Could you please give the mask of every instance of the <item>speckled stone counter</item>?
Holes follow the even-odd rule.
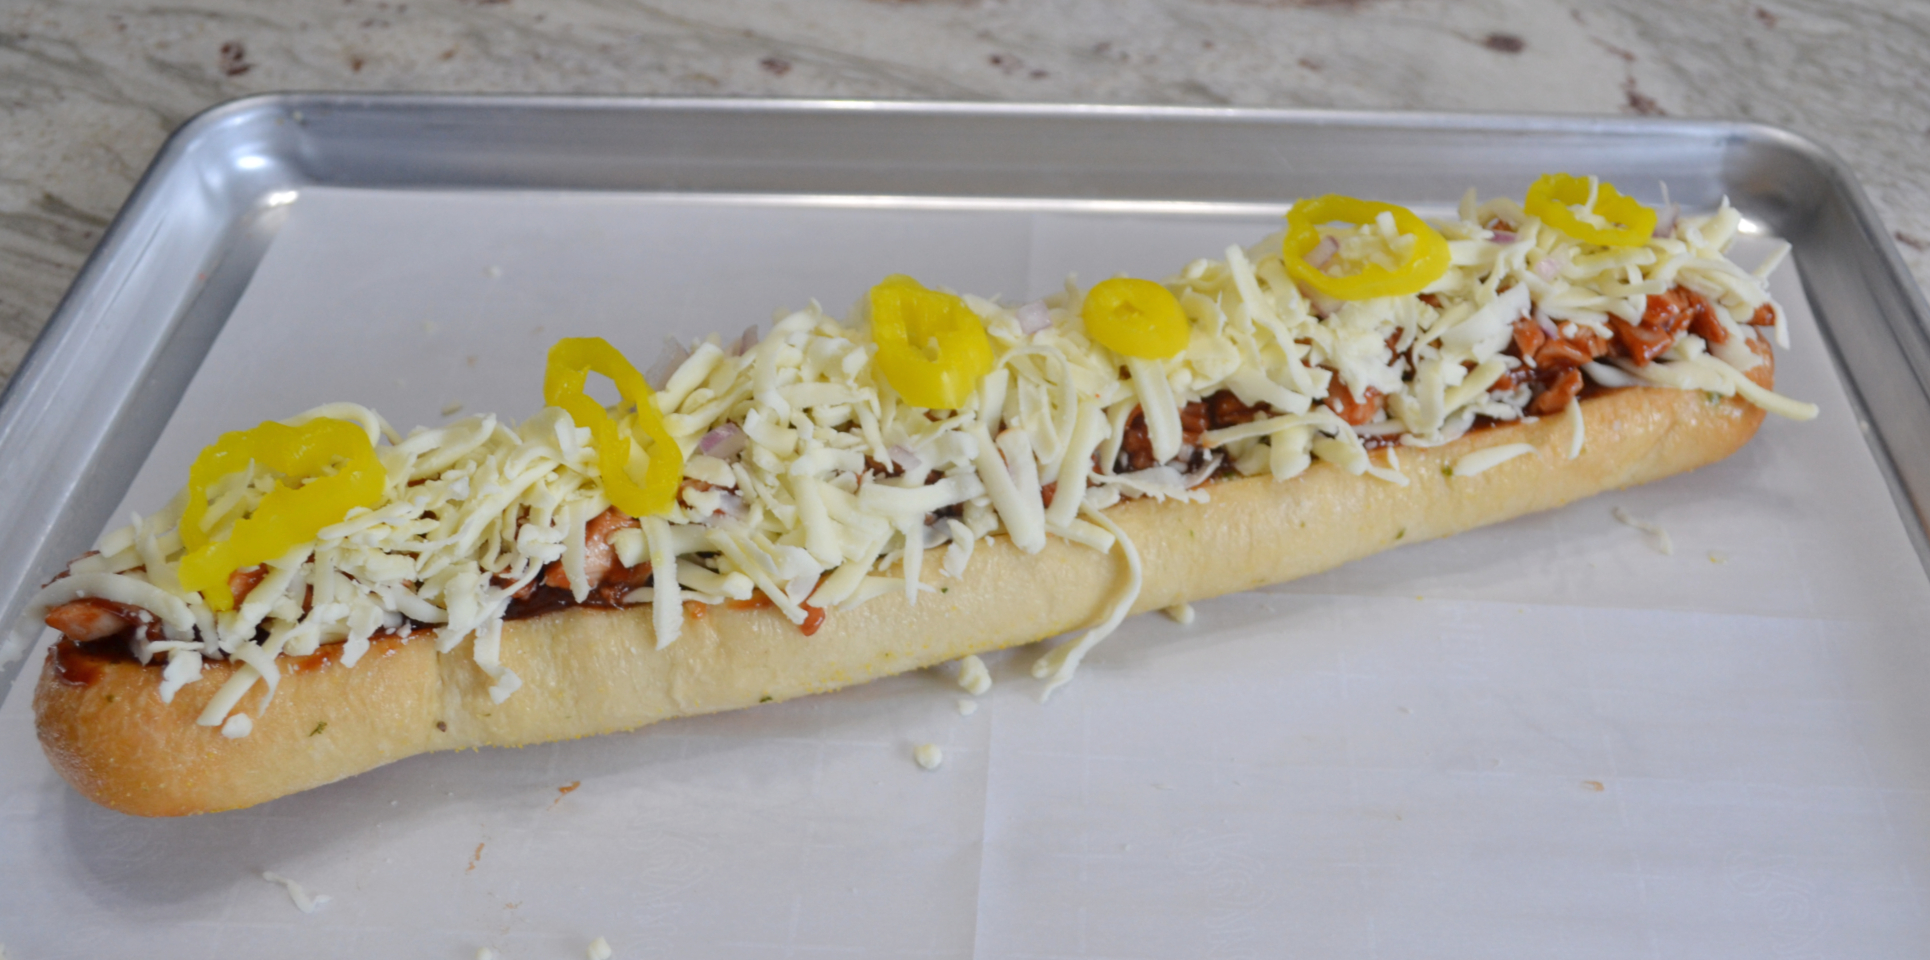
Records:
[[[1073,0],[982,2],[668,0],[646,5],[603,0],[217,0],[164,5],[98,0],[8,0],[0,12],[0,381],[8,378],[166,134],[201,109],[241,95],[287,89],[961,99],[1646,114],[1753,119],[1788,127],[1843,153],[1871,194],[1920,284],[1930,269],[1930,4],[1855,0],[1535,2],[1531,0]]]

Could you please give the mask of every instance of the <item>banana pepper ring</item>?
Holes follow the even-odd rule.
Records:
[[[605,496],[620,510],[636,518],[664,513],[672,508],[681,481],[684,462],[682,451],[667,430],[652,389],[634,366],[605,339],[593,338],[563,338],[553,346],[548,356],[544,388],[545,403],[565,410],[577,426],[591,429]],[[600,404],[584,392],[589,372],[603,375],[615,383],[623,402],[635,408],[627,434]],[[647,441],[648,462],[640,484],[629,471],[632,437]]]
[[[1316,199],[1296,202],[1287,214],[1288,228],[1283,244],[1284,267],[1293,279],[1329,297],[1340,300],[1361,300],[1419,293],[1446,273],[1450,263],[1450,252],[1446,240],[1411,211],[1401,206],[1337,195],[1327,195]],[[1334,276],[1321,271],[1304,258],[1322,242],[1318,227],[1335,221],[1360,225],[1375,223],[1382,214],[1388,214],[1399,233],[1413,238],[1412,246],[1403,262],[1393,271],[1376,264],[1368,264],[1352,275]]]
[[[1186,316],[1175,297],[1162,285],[1148,280],[1120,277],[1099,283],[1088,292],[1082,312],[1087,334],[1095,341],[1122,355],[1146,359],[1165,359],[1181,353],[1188,344],[1190,329]]]
[[[1523,210],[1558,231],[1583,242],[1616,247],[1638,247],[1646,244],[1653,234],[1658,217],[1654,210],[1623,194],[1610,184],[1592,176],[1584,178],[1560,173],[1543,175],[1529,188]]]
[[[385,494],[387,476],[363,427],[338,419],[319,418],[295,427],[270,421],[249,430],[227,433],[199,454],[190,469],[187,501],[179,528],[186,551],[177,573],[183,588],[200,592],[214,611],[232,610],[236,603],[229,586],[230,573],[283,556],[296,547],[314,540],[322,529],[342,521],[354,509],[376,506]],[[236,521],[226,539],[214,540],[205,529],[209,490],[218,480],[248,468],[251,463],[283,476],[248,516]],[[332,475],[322,472],[339,459],[343,463]]]
[[[933,409],[958,409],[995,365],[993,351],[981,321],[958,296],[928,289],[906,275],[892,275],[870,290],[872,336],[879,346],[874,362],[891,386],[911,405]]]

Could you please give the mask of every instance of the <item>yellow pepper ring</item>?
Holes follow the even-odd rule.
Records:
[[[602,338],[566,338],[558,341],[549,352],[544,387],[545,403],[565,410],[577,426],[591,430],[605,495],[614,506],[635,518],[664,513],[672,508],[681,480],[684,462],[682,451],[668,432],[652,391],[645,379],[618,350]],[[623,401],[635,408],[629,436],[599,403],[584,392],[591,371],[613,380]],[[629,470],[632,436],[649,440],[644,480],[638,484]]]
[[[933,409],[956,409],[962,406],[996,362],[982,323],[960,297],[928,289],[905,275],[892,275],[870,290],[872,336],[879,346],[874,361],[888,383],[911,405]]]
[[[227,433],[200,453],[190,468],[187,499],[179,529],[187,551],[178,568],[182,587],[200,592],[214,611],[227,611],[235,606],[228,577],[237,570],[282,557],[296,547],[314,540],[322,529],[342,521],[353,509],[378,505],[386,488],[386,474],[363,427],[339,419],[319,418],[295,427],[269,421],[250,430]],[[283,478],[246,517],[236,521],[226,539],[214,540],[203,527],[208,509],[208,491],[216,481],[248,468],[251,462]],[[334,474],[324,475],[322,471],[339,459],[344,462]]]
[[[1341,300],[1361,300],[1418,293],[1444,275],[1450,264],[1450,253],[1446,240],[1411,211],[1401,206],[1337,195],[1296,202],[1287,214],[1288,230],[1282,244],[1285,269],[1293,279],[1329,297]],[[1398,268],[1392,271],[1375,264],[1366,264],[1355,274],[1344,276],[1328,275],[1304,259],[1321,241],[1319,226],[1335,222],[1363,225],[1373,223],[1381,213],[1390,214],[1398,231],[1415,239],[1411,251]]]
[[[1101,282],[1088,292],[1082,312],[1087,334],[1095,341],[1122,355],[1147,359],[1165,359],[1181,353],[1188,344],[1190,329],[1186,316],[1177,300],[1164,286],[1148,280],[1120,277]]]
[[[1654,210],[1621,193],[1609,183],[1590,177],[1578,177],[1561,173],[1543,175],[1531,186],[1524,203],[1523,211],[1557,230],[1583,242],[1605,246],[1634,247],[1645,245],[1652,236],[1657,220]],[[1588,222],[1575,212],[1579,208],[1607,222],[1608,227]]]

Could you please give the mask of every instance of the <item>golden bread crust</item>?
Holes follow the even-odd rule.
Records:
[[[157,694],[160,668],[123,660],[102,662],[89,683],[66,679],[50,654],[33,701],[40,738],[53,765],[79,792],[111,808],[136,815],[169,816],[240,808],[347,777],[413,754],[488,745],[521,745],[632,729],[663,719],[721,711],[830,690],[960,657],[1036,641],[1099,621],[1126,581],[1124,560],[1051,537],[1043,552],[1028,556],[999,536],[979,543],[965,578],[940,582],[914,606],[897,593],[830,615],[817,635],[807,637],[774,610],[713,607],[666,650],[656,650],[648,606],[618,611],[578,608],[504,625],[501,658],[524,685],[500,705],[489,698],[487,678],[463,647],[439,656],[429,640],[383,641],[357,667],[286,665],[271,709],[258,711],[256,691],[239,708],[255,716],[252,735],[232,740],[193,722],[235,666],[217,662],[166,705]],[[1212,484],[1208,503],[1127,501],[1106,511],[1137,546],[1145,567],[1136,613],[1314,574],[1396,545],[1441,537],[1712,464],[1744,445],[1763,419],[1763,411],[1742,401],[1671,389],[1635,388],[1604,392],[1583,402],[1587,443],[1577,460],[1566,459],[1573,426],[1565,415],[1483,429],[1436,449],[1399,448],[1406,487],[1355,476],[1322,462],[1286,482],[1265,475]],[[1519,442],[1535,449],[1470,478],[1445,469],[1475,450]],[[1768,386],[1767,363],[1751,375]]]

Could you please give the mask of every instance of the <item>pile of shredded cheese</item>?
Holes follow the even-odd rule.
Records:
[[[1052,536],[1123,555],[1129,574],[1104,624],[1041,658],[1034,673],[1055,688],[1125,615],[1139,591],[1139,555],[1103,511],[1123,498],[1205,500],[1216,473],[1293,478],[1318,460],[1377,481],[1406,485],[1397,449],[1445,444],[1484,418],[1521,420],[1531,388],[1490,389],[1523,361],[1505,354],[1516,319],[1529,314],[1552,335],[1584,328],[1611,339],[1610,317],[1640,323],[1648,297],[1681,285],[1706,297],[1732,336],[1718,348],[1689,333],[1647,366],[1605,357],[1582,368],[1599,385],[1654,384],[1742,398],[1781,415],[1807,420],[1816,409],[1761,388],[1743,375],[1760,361],[1744,344],[1742,324],[1770,300],[1765,281],[1788,247],[1751,272],[1725,258],[1741,218],[1726,202],[1711,215],[1676,219],[1642,248],[1592,248],[1538,223],[1507,198],[1477,203],[1471,191],[1455,219],[1434,224],[1449,241],[1453,266],[1425,294],[1341,303],[1308,298],[1284,273],[1278,236],[1192,264],[1166,282],[1192,323],[1186,351],[1167,360],[1122,358],[1084,336],[1080,287],[1017,306],[966,295],[993,342],[997,365],[961,409],[935,412],[903,404],[871,363],[875,349],[862,316],[843,323],[813,305],[781,318],[762,339],[677,345],[656,378],[666,425],[686,455],[686,485],[675,510],[612,537],[623,565],[653,564],[654,586],[629,593],[626,602],[651,604],[660,647],[677,640],[686,599],[711,604],[761,594],[797,624],[814,609],[845,609],[891,592],[916,602],[927,565],[952,578],[966,577],[976,543],[997,534],[1030,553]],[[274,660],[342,643],[341,662],[353,666],[379,633],[425,624],[444,653],[473,636],[472,654],[500,703],[521,681],[499,661],[500,626],[513,596],[559,560],[578,602],[594,587],[584,576],[586,524],[607,508],[589,432],[552,407],[514,428],[486,415],[401,437],[372,411],[341,403],[301,415],[345,418],[365,427],[389,475],[385,498],[276,561],[236,610],[218,614],[177,582],[183,499],[113,532],[34,601],[31,619],[75,597],[101,597],[145,609],[160,623],[159,638],[134,641],[140,659],[165,658],[163,700],[199,678],[204,661],[227,658],[243,663],[199,719],[220,726],[259,681],[266,710],[281,674]],[[1399,238],[1370,225],[1325,229],[1329,273],[1400,259]],[[1223,390],[1272,414],[1184,442],[1181,409]],[[258,503],[277,478],[253,473],[231,475],[212,492],[206,527],[217,538]],[[1372,421],[1352,427],[1323,404],[1335,376],[1357,398],[1373,388],[1387,399]],[[1130,416],[1141,409],[1157,466],[1114,473]],[[1573,457],[1585,439],[1578,405],[1570,403]],[[1774,305],[1777,342],[1788,345],[1783,313]],[[1399,440],[1370,452],[1366,439]]]

